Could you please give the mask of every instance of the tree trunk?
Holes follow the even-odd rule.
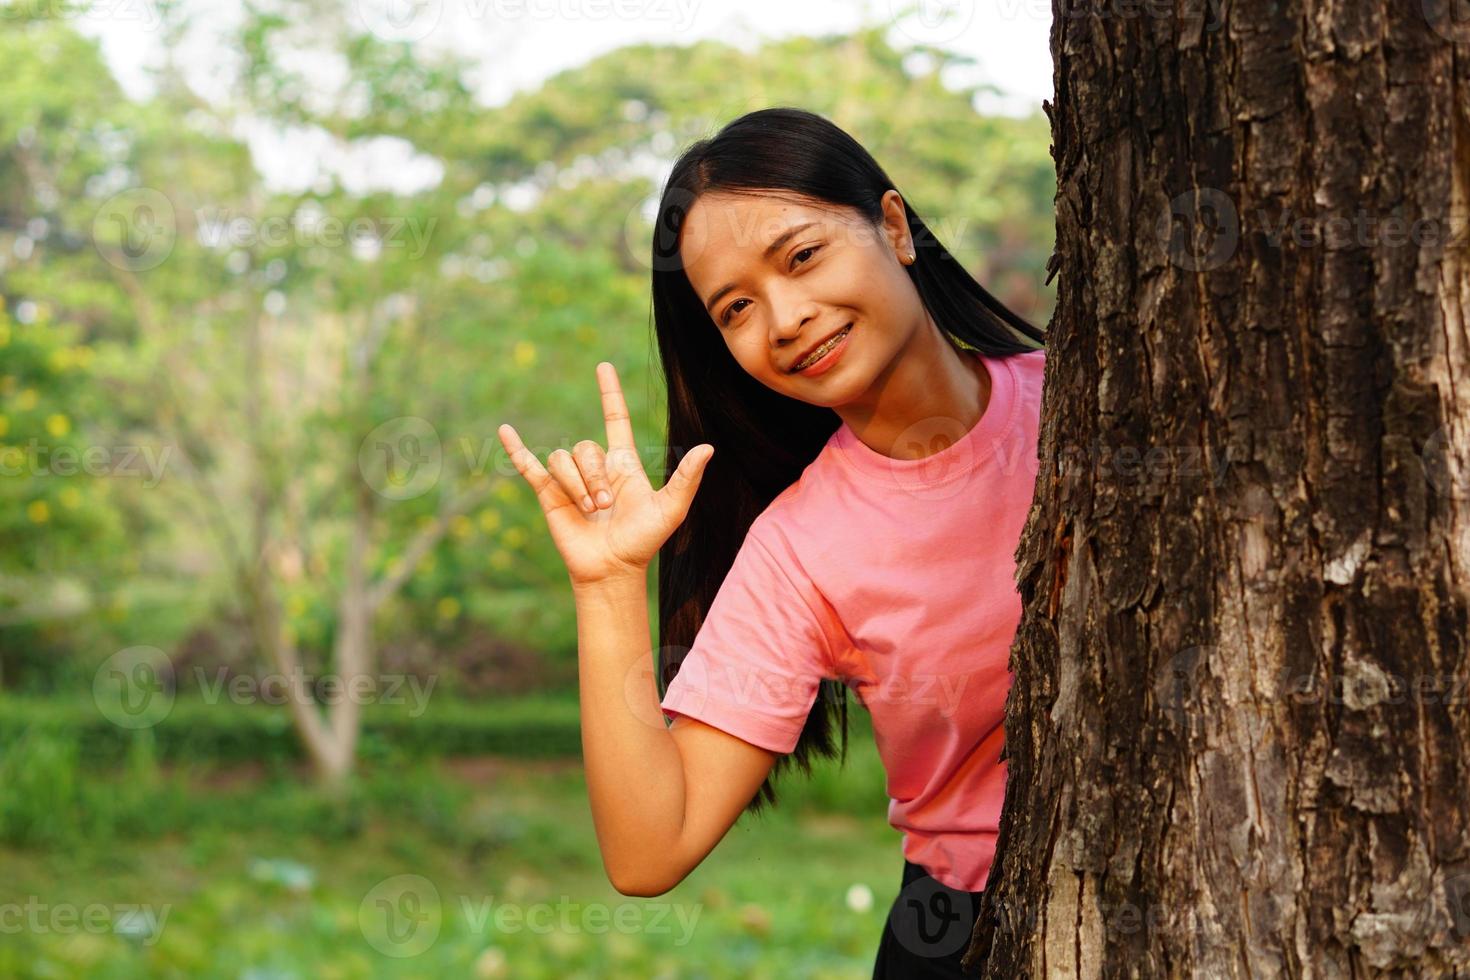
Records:
[[[1470,22],[1456,24],[1449,1],[1089,3],[1079,12],[1056,0],[1052,36],[1057,101],[1051,113],[1057,171],[1058,306],[1050,330],[1035,505],[1016,556],[1023,612],[1013,653],[1014,684],[1007,708],[1008,791],[998,854],[967,959],[988,977],[1470,977],[1470,669],[1466,657],[1470,570],[1470,269],[1465,252],[1470,173]]]

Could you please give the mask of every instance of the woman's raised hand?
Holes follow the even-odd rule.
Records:
[[[630,418],[613,364],[603,361],[596,366],[606,427],[607,451],[593,439],[581,440],[571,450],[553,450],[544,468],[509,423],[500,425],[498,433],[511,461],[533,489],[574,586],[590,585],[625,574],[644,574],[661,546],[684,520],[714,448],[703,442],[686,453],[665,486],[655,492],[646,474],[634,442]]]

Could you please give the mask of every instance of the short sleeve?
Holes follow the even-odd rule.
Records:
[[[666,716],[686,715],[768,750],[784,754],[793,751],[817,696],[821,680],[832,675],[830,652],[824,617],[831,610],[779,534],[763,535],[758,521],[746,536],[689,650],[660,704]]]

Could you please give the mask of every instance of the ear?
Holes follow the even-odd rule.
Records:
[[[888,189],[881,199],[883,214],[883,233],[895,258],[902,262],[908,254],[914,251],[903,200],[896,190]]]

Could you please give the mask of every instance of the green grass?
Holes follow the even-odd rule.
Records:
[[[133,743],[120,768],[104,776],[89,770],[77,747],[60,729],[32,730],[0,756],[0,812],[12,832],[0,863],[0,977],[217,977],[235,980],[396,977],[868,977],[887,908],[896,895],[902,862],[898,834],[887,826],[881,771],[868,728],[858,720],[845,769],[824,763],[810,782],[795,774],[781,781],[782,806],[759,817],[744,816],[700,867],[670,893],[651,900],[621,896],[604,879],[578,761],[371,759],[344,798],[330,798],[279,768],[159,768],[146,739]],[[111,929],[127,905],[147,906],[163,917],[160,929],[126,937]],[[98,932],[47,917],[58,908],[78,915],[92,905]],[[871,907],[850,909],[846,894],[856,884],[871,892]]]

